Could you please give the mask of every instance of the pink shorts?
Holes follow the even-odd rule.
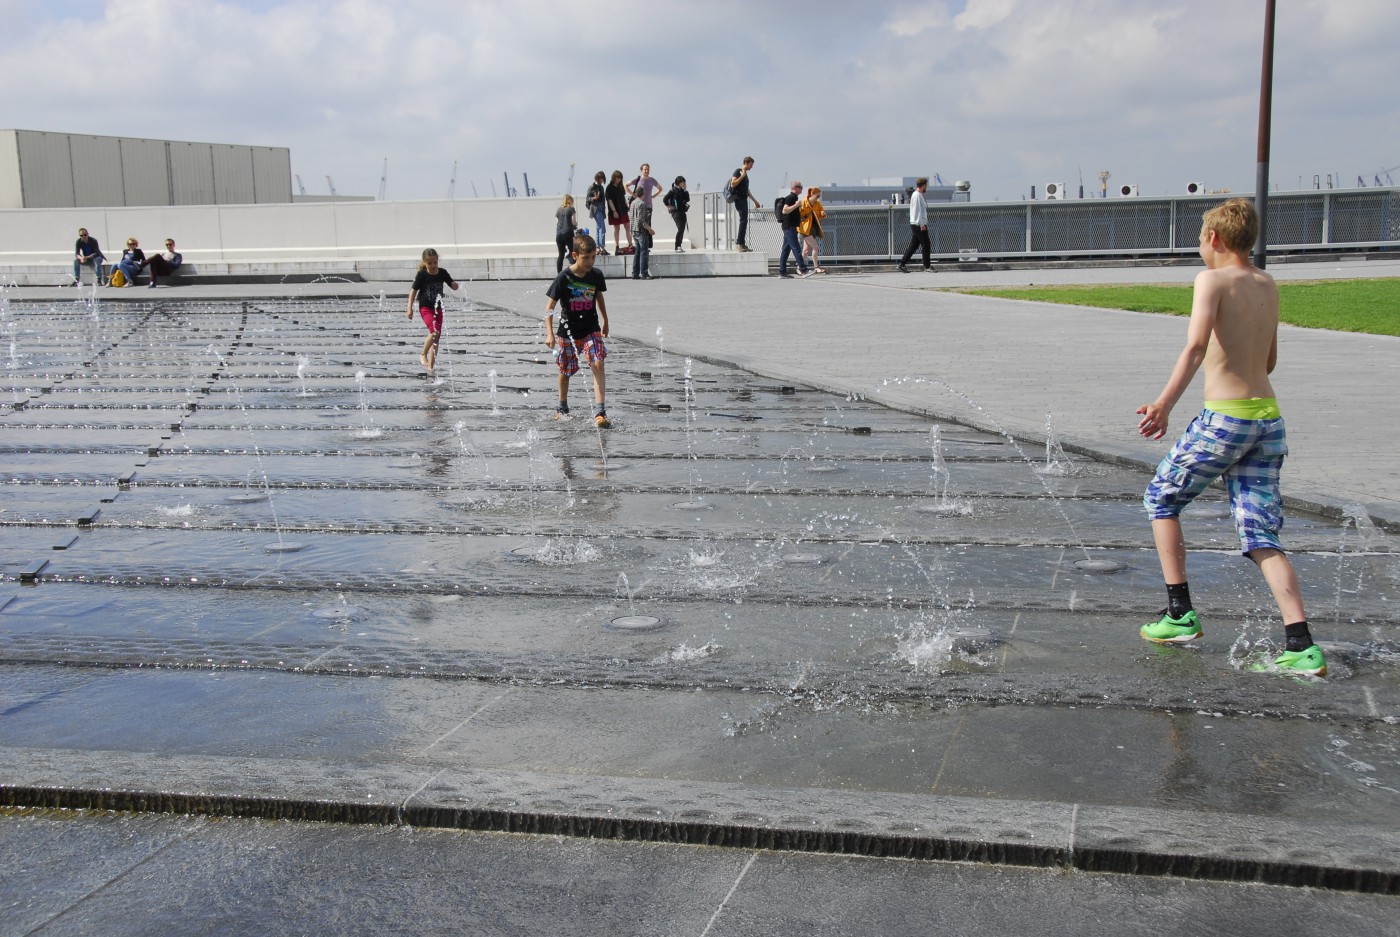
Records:
[[[420,314],[429,331],[434,334],[440,334],[442,330],[444,316],[442,312],[434,307],[420,307]]]
[[[589,364],[593,365],[602,362],[607,355],[601,333],[595,332],[581,340],[577,340],[572,343],[562,339],[557,339],[555,354],[557,364],[560,371],[564,376],[571,376],[577,373],[579,369],[577,350],[585,351]]]

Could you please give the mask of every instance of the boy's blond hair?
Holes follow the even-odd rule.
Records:
[[[1257,242],[1259,231],[1259,219],[1252,202],[1245,198],[1237,197],[1228,200],[1204,213],[1202,231],[1214,230],[1218,235],[1222,244],[1227,250],[1239,254],[1247,254]]]

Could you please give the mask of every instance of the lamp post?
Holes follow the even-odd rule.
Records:
[[[1271,103],[1274,34],[1275,0],[1266,0],[1259,115],[1257,168],[1255,194],[1255,205],[1259,220],[1259,233],[1254,252],[1254,265],[1262,270],[1266,265],[1267,243],[1267,211],[1270,147]]]

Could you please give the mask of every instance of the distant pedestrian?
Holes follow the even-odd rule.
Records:
[[[73,278],[75,287],[80,284],[80,271],[83,266],[91,266],[94,270],[96,284],[102,284],[102,263],[105,258],[101,251],[99,244],[96,238],[90,236],[86,228],[79,228],[75,247],[75,258],[73,264]]]
[[[562,270],[565,257],[569,252],[578,227],[574,199],[572,195],[566,194],[560,207],[556,212],[556,244],[557,248],[556,273]]]
[[[435,249],[427,248],[422,252],[420,264],[409,294],[408,303],[408,319],[412,319],[416,307],[429,331],[420,355],[420,363],[430,371],[434,370],[444,322],[444,313],[442,301],[444,285],[455,291],[460,287],[447,271],[439,267],[439,255]]]
[[[690,196],[687,189],[687,184],[684,176],[677,176],[671,188],[663,198],[663,205],[667,208],[676,228],[674,252],[683,252],[683,240],[687,222],[687,214],[690,202]]]
[[[649,270],[649,260],[654,237],[654,229],[652,225],[652,208],[641,195],[637,194],[633,196],[629,211],[631,232],[635,249],[632,278],[637,279],[652,279]]]
[[[578,352],[586,353],[594,381],[594,420],[599,429],[612,427],[606,411],[606,386],[604,362],[607,352],[603,339],[609,332],[608,318],[603,294],[606,290],[605,276],[595,268],[596,244],[589,235],[581,234],[574,239],[571,264],[556,277],[547,290],[546,345],[554,350],[559,372],[559,401],[555,415],[556,420],[569,418],[568,396],[570,379],[578,370]],[[556,331],[553,312],[557,303],[563,304]]]
[[[641,195],[649,208],[653,207],[653,198],[655,194],[661,191],[663,187],[661,183],[650,175],[650,166],[647,162],[640,165],[640,173],[628,185],[628,195]]]
[[[175,244],[172,238],[167,238],[164,245],[165,252],[153,254],[147,261],[147,268],[149,272],[149,288],[156,289],[158,276],[173,274],[182,264],[182,255],[176,251]]]
[[[1155,400],[1138,408],[1140,434],[1158,440],[1166,433],[1170,412],[1203,366],[1205,405],[1161,462],[1143,497],[1166,586],[1168,605],[1159,618],[1140,627],[1141,637],[1157,644],[1181,644],[1200,638],[1203,630],[1187,585],[1187,554],[1179,514],[1216,479],[1224,479],[1242,551],[1261,572],[1277,604],[1284,624],[1285,647],[1272,666],[1281,671],[1321,676],[1327,673],[1326,659],[1310,633],[1297,575],[1279,541],[1284,515],[1278,477],[1288,450],[1283,419],[1269,377],[1276,365],[1280,294],[1273,278],[1250,263],[1249,254],[1259,235],[1259,218],[1251,201],[1235,197],[1204,213],[1198,248],[1207,269],[1196,276],[1186,342],[1164,387]]]
[[[129,237],[126,242],[126,247],[117,265],[122,274],[123,286],[135,286],[136,277],[145,265],[146,261],[144,253],[139,247],[138,240],[134,237]]]
[[[605,249],[606,243],[606,205],[605,186],[606,174],[600,170],[595,174],[594,181],[588,190],[585,197],[585,209],[594,221],[597,235],[596,240],[599,256],[607,256],[609,252]]]
[[[795,181],[791,184],[789,194],[780,200],[777,207],[782,228],[783,242],[780,254],[779,273],[780,278],[793,278],[788,272],[788,260],[789,254],[794,258],[798,267],[800,276],[805,277],[811,275],[802,256],[798,233],[798,226],[800,222],[799,202],[802,185],[800,181]]]
[[[805,197],[799,204],[800,219],[798,229],[803,241],[803,256],[809,258],[809,262],[814,273],[825,274],[826,270],[818,265],[820,244],[824,234],[821,221],[827,216],[820,200],[822,192],[821,187],[809,187]]]
[[[755,162],[753,156],[747,156],[743,159],[741,167],[735,170],[731,179],[727,186],[727,200],[732,203],[738,216],[738,225],[734,248],[741,252],[747,252],[751,250],[746,243],[749,204],[751,200],[755,209],[761,207],[757,197],[751,194],[749,174]]]
[[[910,195],[909,219],[911,238],[898,266],[900,272],[909,273],[908,264],[917,246],[921,251],[923,269],[927,271],[931,270],[931,246],[928,230],[928,218],[925,194],[927,188],[928,178],[917,178],[914,192]]]
[[[630,232],[626,187],[620,170],[614,170],[605,189],[605,198],[607,207],[608,223],[613,229],[614,249],[616,253],[631,253],[633,244]],[[622,237],[620,232],[625,232],[627,236],[627,249],[622,249]]]

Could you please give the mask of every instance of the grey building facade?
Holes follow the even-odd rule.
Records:
[[[21,130],[0,130],[0,208],[61,208],[288,203],[292,201],[292,178],[289,148],[175,141]]]

